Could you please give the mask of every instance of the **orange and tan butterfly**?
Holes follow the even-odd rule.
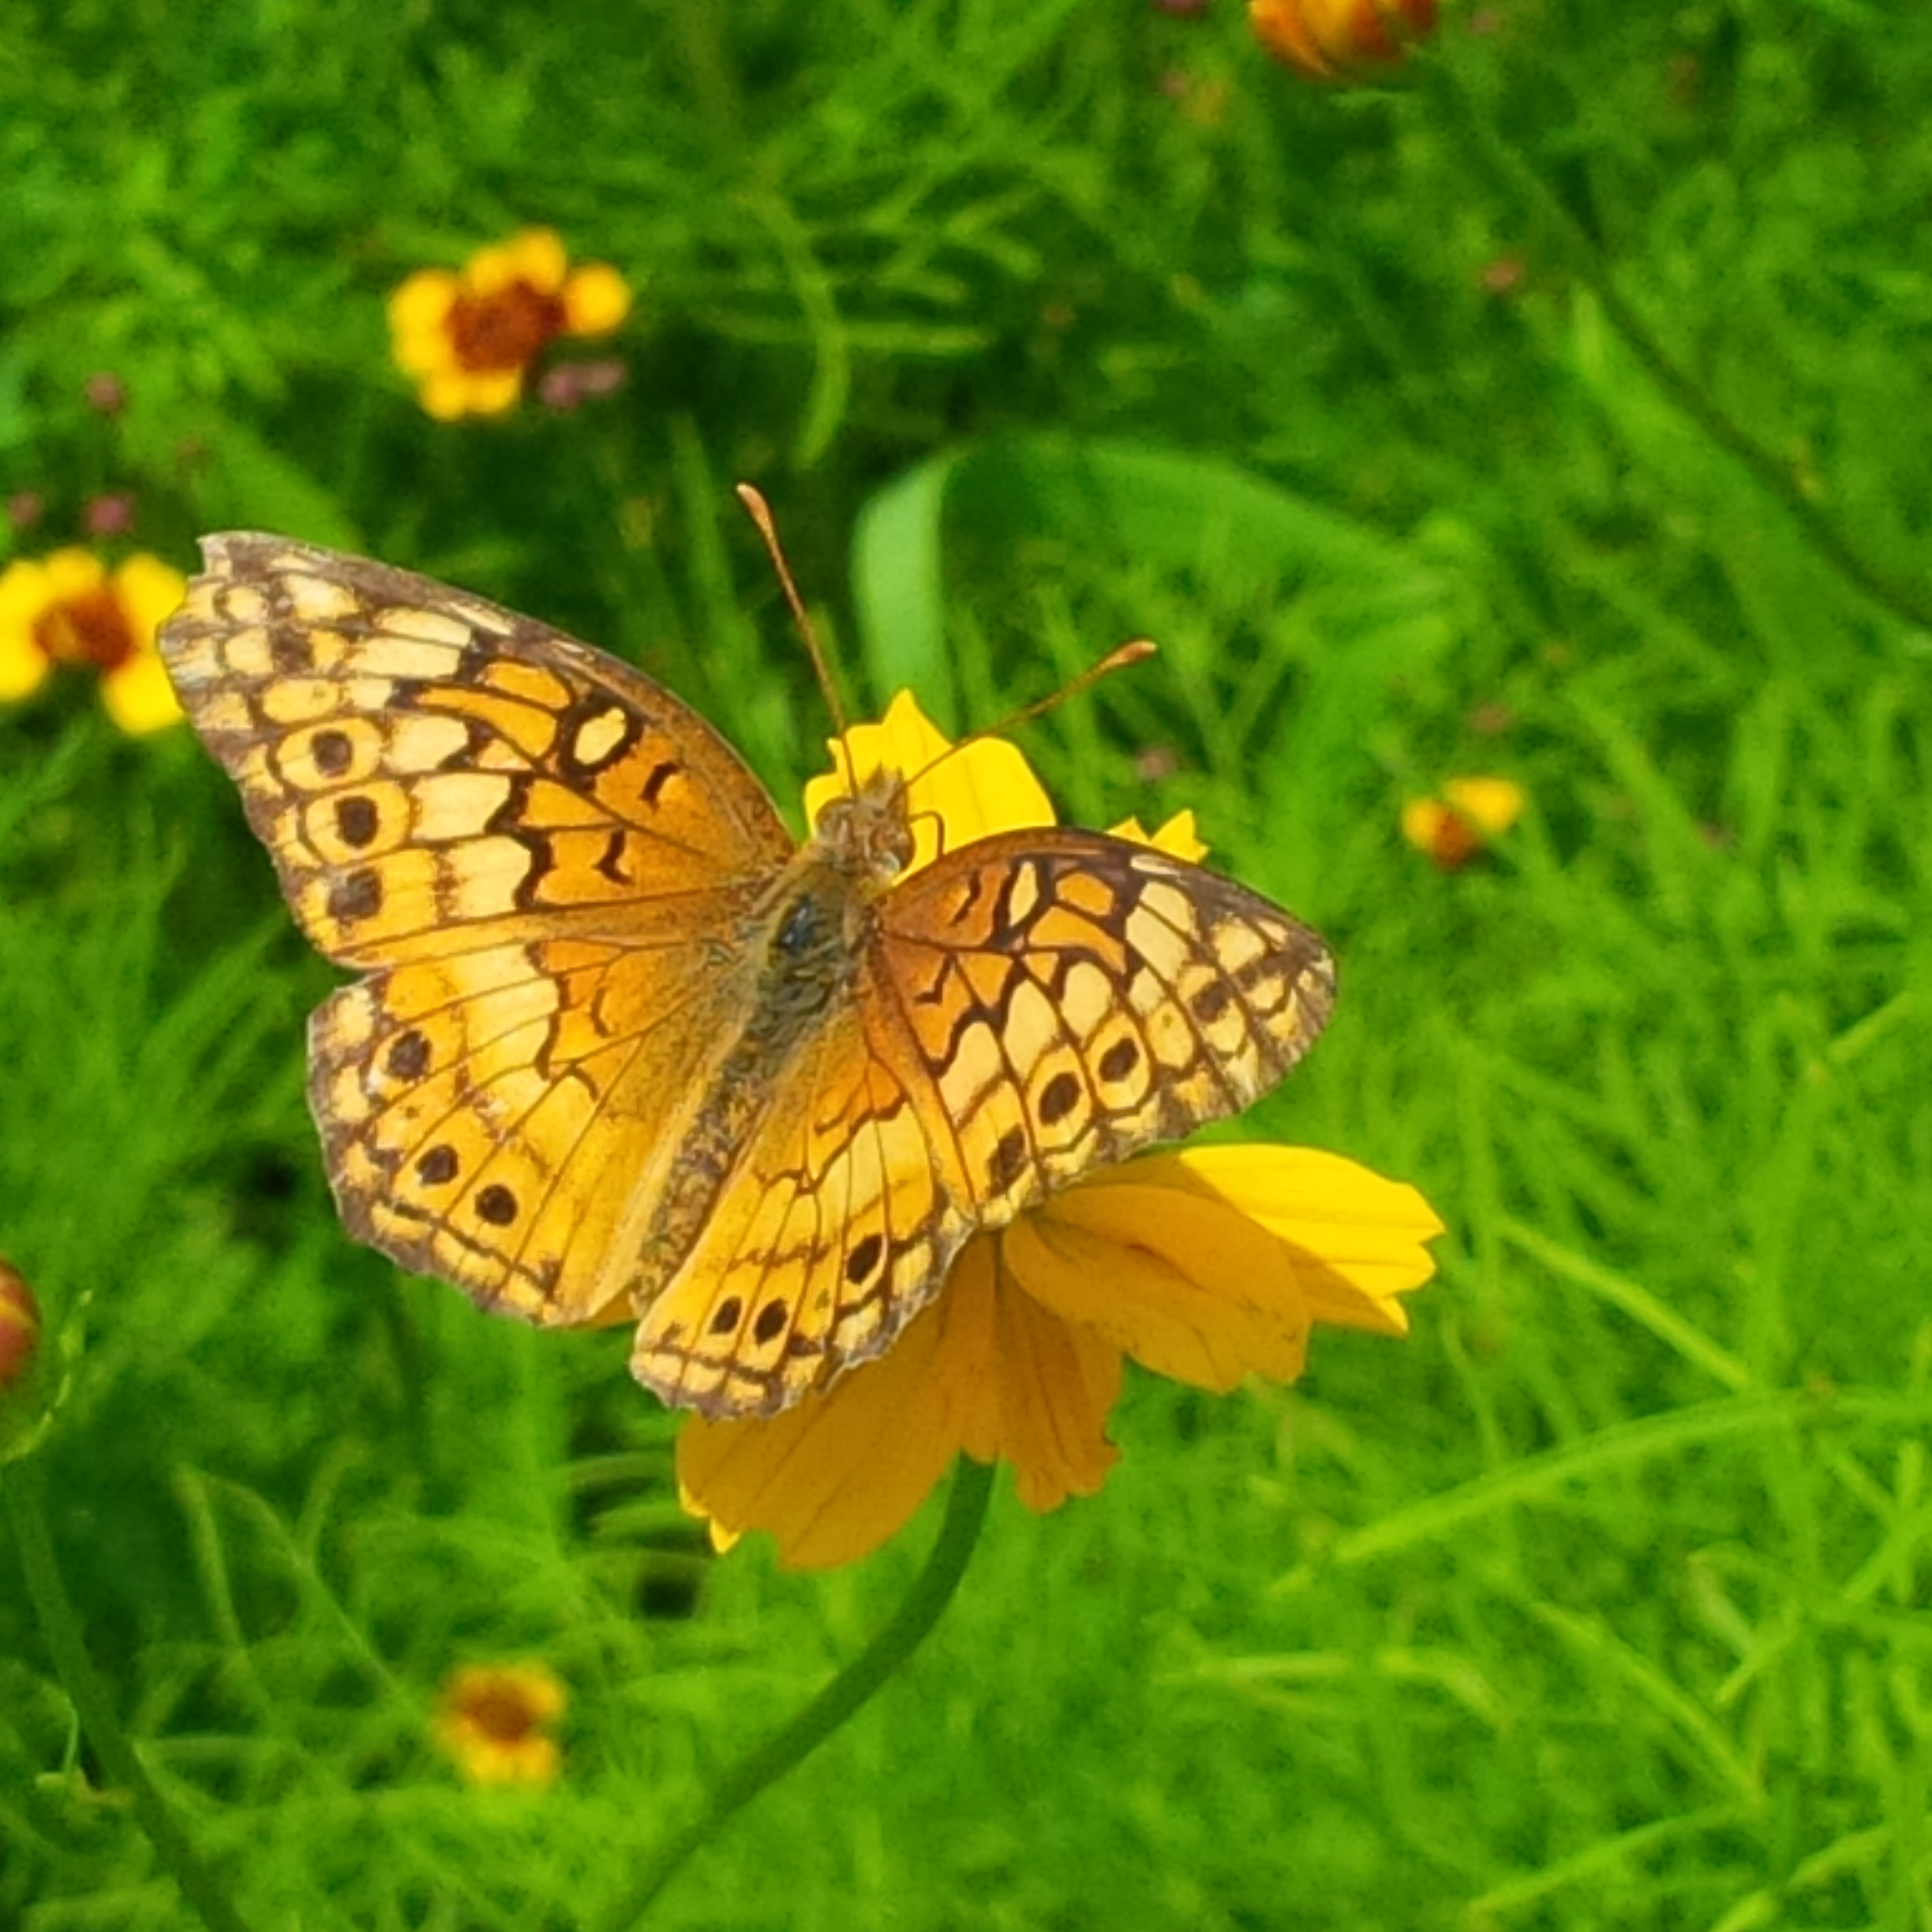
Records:
[[[447,1277],[485,1306],[549,1325],[636,1318],[633,1372],[668,1402],[717,1417],[773,1413],[882,1350],[935,1296],[961,1245],[1091,1170],[1245,1107],[1290,1069],[1327,1020],[1333,962],[1318,935],[1265,899],[1206,869],[1126,839],[1039,826],[938,851],[922,791],[936,776],[857,769],[796,844],[764,788],[702,717],[635,669],[530,619],[403,571],[268,534],[218,534],[161,646],[194,726],[235,781],[302,929],[328,957],[357,973],[312,1019],[310,1099],[346,1226],[410,1269]]]

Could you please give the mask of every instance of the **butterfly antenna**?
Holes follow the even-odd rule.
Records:
[[[841,758],[848,724],[841,699],[819,638],[796,584],[777,534],[775,521],[767,500],[754,486],[740,481],[735,490],[758,530],[810,659],[835,728]],[[856,775],[848,770],[848,777],[856,789]]]
[[[1013,729],[1078,696],[1110,675],[1155,654],[1159,646],[1144,637],[1122,644],[1055,691],[1024,706],[994,723],[975,729],[949,746],[903,782],[908,786],[927,775],[939,764],[972,743],[987,738],[1005,736]]]

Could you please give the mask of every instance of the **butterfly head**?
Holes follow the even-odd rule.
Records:
[[[811,844],[818,857],[837,869],[874,882],[882,891],[903,874],[912,858],[915,840],[908,808],[904,781],[897,773],[881,768],[866,777],[854,792],[829,799],[818,812]]]

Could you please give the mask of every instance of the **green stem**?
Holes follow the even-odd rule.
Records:
[[[26,1458],[6,1470],[3,1484],[13,1530],[43,1642],[80,1723],[109,1780],[127,1792],[137,1820],[182,1893],[212,1932],[249,1932],[222,1883],[196,1852],[119,1724],[106,1687],[94,1668],[64,1585],[46,1523],[37,1462]]]
[[[721,23],[724,13],[709,0],[673,0],[676,46],[694,98],[709,123],[709,131],[719,153],[739,153],[744,147],[745,105]]]
[[[1909,624],[1932,630],[1932,600],[1923,590],[1889,576],[1859,553],[1801,487],[1792,468],[1721,408],[1685,367],[1668,354],[1645,320],[1619,291],[1601,253],[1529,160],[1500,131],[1492,115],[1470,95],[1450,62],[1438,58],[1417,63],[1428,69],[1436,97],[1451,109],[1486,171],[1505,193],[1522,204],[1552,240],[1568,269],[1594,294],[1605,317],[1661,391],[1782,504],[1812,547],[1842,578],[1884,609]]]
[[[944,1522],[927,1564],[896,1614],[859,1656],[831,1680],[789,1724],[742,1758],[721,1777],[696,1818],[646,1858],[629,1893],[604,1922],[607,1932],[621,1932],[638,1922],[680,1868],[741,1809],[826,1741],[887,1683],[931,1631],[957,1589],[979,1535],[990,1491],[993,1467],[962,1458],[954,1477]]]

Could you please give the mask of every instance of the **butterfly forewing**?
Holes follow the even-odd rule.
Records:
[[[320,949],[346,966],[385,965],[495,943],[562,919],[592,932],[617,915],[626,932],[668,919],[687,933],[695,922],[679,897],[768,872],[790,854],[791,841],[767,796],[728,746],[689,707],[611,657],[480,599],[395,569],[268,537],[235,534],[206,539],[208,567],[163,635],[163,655],[196,728],[240,785],[251,822],[275,858],[290,907]]]
[[[895,1023],[932,1084],[965,1195],[982,1222],[994,1224],[1080,1174],[1244,1108],[1286,1073],[1326,1024],[1335,996],[1333,960],[1319,935],[1264,898],[1207,869],[1136,843],[1088,831],[1047,829],[1001,835],[949,855],[887,900],[879,949],[881,1047]]]

